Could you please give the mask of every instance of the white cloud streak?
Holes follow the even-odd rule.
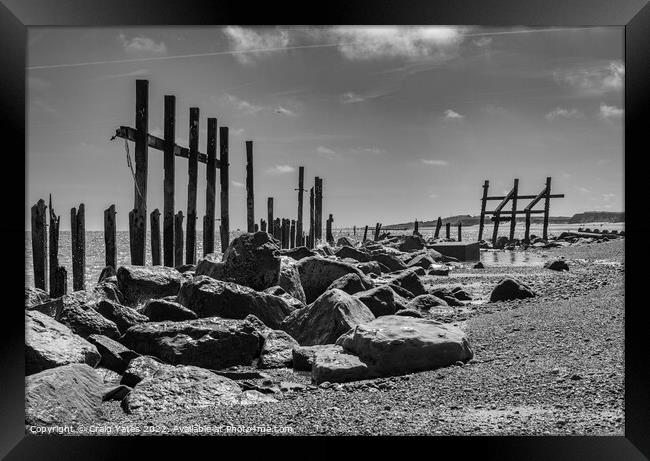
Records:
[[[450,109],[446,109],[444,113],[444,118],[447,120],[460,120],[464,118],[464,116]]]
[[[588,96],[598,96],[610,92],[622,90],[624,82],[624,76],[625,72],[624,65],[621,61],[612,61],[605,63],[601,63],[586,67],[560,70],[554,72],[553,77],[557,83],[573,88],[580,94]]]
[[[606,104],[602,103],[599,109],[599,116],[604,119],[609,121],[616,120],[622,118],[623,114],[624,114],[624,110],[615,106],[610,106]]]
[[[569,109],[562,108],[557,106],[555,109],[547,113],[544,117],[548,120],[551,121],[557,118],[571,119],[572,118],[582,118],[583,114],[575,108]]]
[[[120,33],[118,37],[123,47],[126,54],[130,56],[144,57],[147,56],[159,56],[166,55],[167,51],[167,48],[164,42],[156,43],[153,39],[143,36],[138,36],[128,39],[125,34]]]
[[[426,165],[433,166],[446,166],[450,164],[447,161],[438,159],[422,159],[421,162]]]
[[[267,173],[272,174],[284,174],[293,172],[296,170],[295,167],[288,165],[276,165],[272,167],[271,167],[266,170]]]

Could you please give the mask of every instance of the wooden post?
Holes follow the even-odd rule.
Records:
[[[34,279],[34,284],[36,288],[46,290],[46,275],[47,243],[47,232],[46,217],[45,213],[47,208],[43,199],[40,199],[31,209],[31,222],[32,244]]]
[[[116,213],[114,204],[110,205],[104,212],[104,229],[105,251],[105,266],[111,266],[115,269],[117,269],[117,260],[116,237],[116,230],[115,217]]]
[[[254,231],[256,234],[259,230],[259,227],[257,223],[254,223]]]
[[[188,171],[188,193],[186,229],[186,254],[185,258],[186,264],[194,264],[196,257],[196,222],[197,216],[196,212],[197,196],[198,156],[199,116],[199,108],[191,107],[189,117],[189,148]]]
[[[517,207],[517,203],[518,185],[519,179],[514,179],[513,191],[512,200],[512,207],[510,227],[510,232],[509,239],[510,241],[514,240],[516,221]]]
[[[315,236],[315,200],[314,187],[310,187],[310,222],[309,239],[310,243],[309,248],[314,248]]]
[[[183,221],[184,217],[182,211],[178,211],[178,212],[175,216],[175,225],[174,232],[175,242],[174,267],[177,267],[183,265],[183,242],[184,238],[183,227]]]
[[[73,270],[73,291],[79,291],[84,290],[85,254],[85,209],[84,204],[80,204],[78,210],[74,208],[71,209],[72,264]]]
[[[262,232],[266,232],[267,230],[267,224],[265,220],[263,219],[261,219],[260,224],[260,228]]]
[[[353,226],[353,235],[356,236],[356,226],[357,225]]]
[[[461,242],[462,240],[462,222],[458,222],[457,226],[458,234],[458,241]]]
[[[220,176],[221,198],[221,223],[220,227],[221,243],[221,249],[222,253],[225,252],[229,244],[229,235],[230,231],[229,224],[229,167],[228,138],[229,134],[228,127],[220,127],[219,133],[220,139]]]
[[[273,234],[274,238],[275,238],[280,241],[280,242],[282,246],[281,231],[281,222],[280,218],[275,218],[274,223]]]
[[[452,223],[448,222],[445,224],[446,230],[446,239],[450,239],[450,230],[451,224]]]
[[[333,215],[329,213],[329,217],[327,221],[326,239],[328,243],[333,244],[334,240],[332,231]]]
[[[315,181],[315,236],[316,240],[322,239],[322,179],[316,176]]]
[[[439,234],[442,226],[442,220],[439,216],[436,224],[436,228],[435,230],[434,237],[435,239],[439,238]]]
[[[414,222],[414,229],[413,233],[414,235],[418,235],[419,233],[419,224],[417,218]]]
[[[129,213],[129,248],[131,256],[131,265],[135,264],[134,256],[137,259],[136,252],[136,247],[135,243],[136,235],[136,216],[137,210],[133,209]]]
[[[368,226],[369,225],[366,225],[364,231],[362,243],[366,241],[367,240]]]
[[[546,177],[546,190],[544,208],[543,234],[543,239],[547,241],[548,235],[549,214],[550,206],[551,184],[551,177]]]
[[[485,214],[489,185],[489,181],[485,180],[483,187],[483,194],[481,208],[478,237],[478,241],[481,241],[483,237],[484,226]]]
[[[203,251],[204,255],[214,252],[215,230],[215,209],[216,187],[216,150],[217,122],[217,118],[208,118],[207,147],[206,186],[206,214],[204,218]]]
[[[381,223],[377,222],[375,229],[374,240],[374,241],[378,241],[379,240],[379,236],[381,228]]]
[[[268,197],[267,200],[267,216],[269,228],[269,232],[272,236],[273,234],[273,225],[274,221],[273,212],[273,197]]]
[[[135,151],[135,174],[134,207],[132,243],[132,264],[139,265],[145,265],[146,240],[147,192],[148,157],[148,80],[137,79],[136,84]],[[73,286],[75,277],[73,269]]]
[[[50,298],[56,298],[61,297],[67,293],[67,272],[64,266],[58,266],[55,271],[55,275],[53,281],[50,288]]]
[[[151,232],[151,243],[152,265],[156,266],[161,264],[161,254],[160,231],[160,213],[157,208],[151,212],[150,218]]]
[[[246,151],[246,180],[247,202],[247,232],[254,232],[254,193],[253,170],[253,141],[245,141]]]
[[[291,220],[290,230],[289,247],[290,248],[294,248],[296,245],[296,220]]]
[[[530,241],[530,233],[531,215],[530,210],[526,209],[525,220],[525,232],[524,239],[525,243],[529,243]]]
[[[296,231],[296,235],[299,239],[302,234],[303,230],[303,203],[304,181],[304,165],[299,167],[298,192],[298,205],[297,216]]]
[[[285,241],[285,220],[286,219],[282,218],[279,227],[279,239],[281,243],[281,247],[282,249],[286,248]]]
[[[52,204],[51,193],[49,199],[49,220],[50,224],[49,229],[49,281],[50,297],[52,298],[59,297],[57,289],[57,271],[59,267],[58,260],[58,252],[59,232],[60,216],[56,216]]]
[[[171,95],[164,95],[164,138],[165,142],[164,157],[163,222],[163,241],[164,265],[168,267],[174,267],[174,213],[175,205],[174,201],[175,193],[175,158],[174,154],[175,136],[175,96]]]

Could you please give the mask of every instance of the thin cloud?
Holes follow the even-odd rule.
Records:
[[[97,78],[97,80],[114,79],[118,78],[131,77],[141,77],[150,75],[150,71],[147,69],[138,69],[131,72],[115,74],[110,74],[101,76]]]
[[[437,194],[429,194],[429,198],[435,199],[439,197]]]
[[[362,96],[352,92],[345,92],[341,97],[341,101],[343,104],[356,103],[362,102],[366,100],[366,98],[362,97]]]
[[[293,111],[284,107],[280,106],[279,106],[275,109],[275,113],[288,116],[296,116],[297,114]]]
[[[232,180],[231,183],[234,187],[238,187],[241,188],[245,187],[245,184],[237,181]]]
[[[596,164],[599,166],[607,165],[607,164],[611,163],[612,159],[608,158],[605,158],[597,160]]]
[[[557,118],[563,118],[567,119],[576,118],[582,118],[583,114],[576,109],[572,108],[573,109],[568,109],[557,107],[555,109],[547,113],[544,117],[548,120],[551,121]]]
[[[493,38],[485,36],[472,41],[473,44],[481,48],[489,46],[492,42]]]
[[[244,133],[244,129],[242,128],[236,129],[232,129],[231,127],[230,131],[230,135],[231,134],[235,136],[240,136]]]
[[[615,106],[611,106],[601,103],[599,110],[599,116],[606,120],[612,120],[619,119],[623,116],[624,110]]]
[[[450,109],[446,109],[444,113],[444,118],[447,120],[459,120],[464,119],[464,116]]]
[[[601,63],[586,67],[575,68],[555,71],[553,77],[557,83],[573,88],[581,94],[591,96],[598,95],[602,95],[609,92],[619,91],[623,88],[624,76],[625,72],[624,65],[621,61],[611,61],[606,63]]]
[[[276,165],[272,167],[271,167],[266,170],[267,173],[272,174],[283,174],[290,173],[295,171],[295,167],[288,165]]]
[[[125,34],[120,33],[118,37],[126,54],[130,56],[142,57],[151,56],[161,56],[167,54],[167,48],[164,42],[157,43],[151,38],[143,36],[138,36],[128,39]]]
[[[587,188],[580,186],[576,186],[576,190],[583,194],[587,194],[591,193],[591,190]]]
[[[244,113],[249,114],[255,114],[263,110],[265,107],[251,103],[231,94],[226,93],[225,96],[226,100],[238,110]]]
[[[254,63],[254,58],[264,57],[269,55],[272,51],[260,51],[263,50],[271,50],[276,51],[288,47],[290,40],[290,36],[288,31],[279,28],[258,30],[233,26],[224,28],[223,31],[230,43],[233,51],[247,53],[239,53],[235,55],[236,59],[241,63],[247,65]]]
[[[316,150],[319,154],[331,156],[337,154],[335,151],[329,148],[322,146],[318,146]]]
[[[421,159],[421,162],[426,165],[435,166],[446,166],[450,164],[447,161],[438,159]]]
[[[612,193],[604,193],[606,194],[602,194],[603,200],[608,201],[610,201],[616,197],[616,194]]]

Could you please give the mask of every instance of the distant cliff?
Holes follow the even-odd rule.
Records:
[[[625,222],[625,213],[623,212],[588,211],[590,212],[578,213],[573,215],[567,223],[574,224],[584,223],[599,222],[607,222],[611,223],[618,222]]]

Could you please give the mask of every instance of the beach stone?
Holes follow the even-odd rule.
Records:
[[[74,363],[83,363],[94,367],[99,364],[101,357],[96,347],[75,333],[71,329],[39,311],[26,311],[25,316],[25,374],[30,375],[48,369]]]
[[[509,241],[508,237],[504,236],[500,236],[502,237],[498,237],[494,246],[495,249],[504,249],[505,247],[509,242]]]
[[[351,295],[361,291],[367,290],[373,287],[374,283],[370,279],[351,273],[343,276],[334,281],[327,289],[326,291],[334,289],[339,289]]]
[[[317,385],[324,382],[337,383],[342,383],[366,379],[370,374],[368,366],[358,357],[344,352],[332,351],[325,350],[316,352],[312,369],[312,382]]]
[[[395,292],[389,286],[383,285],[368,290],[356,293],[355,297],[359,299],[362,303],[368,307],[375,317],[394,314],[398,309],[395,298]]]
[[[388,283],[387,286],[389,286],[397,295],[406,300],[407,300],[406,303],[408,303],[408,300],[412,299],[416,296],[408,290],[398,285],[392,283]]]
[[[503,301],[517,299],[523,299],[536,296],[532,289],[516,278],[506,277],[499,282],[492,291],[490,295],[490,301],[493,302]]]
[[[416,296],[422,295],[427,293],[418,276],[414,271],[416,269],[407,269],[397,276],[392,278],[389,283],[392,285],[396,285],[407,290]]]
[[[334,344],[326,344],[324,345],[302,346],[295,347],[292,351],[292,357],[293,369],[301,371],[311,371],[315,360],[316,354],[322,351],[326,352],[327,354],[342,353],[344,352],[342,347]]]
[[[177,322],[170,321],[139,324],[128,329],[121,340],[124,345],[143,355],[152,355],[170,364],[191,365],[213,369],[220,369],[235,365],[249,365],[259,354],[261,346],[261,337],[250,323],[244,320],[228,319],[211,317]]]
[[[420,250],[424,248],[426,243],[423,237],[419,235],[409,235],[405,237],[403,242],[399,245],[399,249],[402,251],[408,252]]]
[[[485,267],[483,263],[480,261],[473,265],[474,270],[475,269],[484,269]]]
[[[182,274],[187,272],[194,271],[195,271],[197,266],[193,264],[184,264],[182,265],[176,266],[175,269]]]
[[[543,266],[547,269],[548,269],[556,271],[569,271],[569,267],[565,260],[560,259],[556,259],[558,260],[549,261]]]
[[[290,249],[283,249],[279,251],[282,256],[287,256],[297,261],[309,257],[317,255],[314,251],[310,250],[304,246],[299,246],[301,247],[297,247]]]
[[[345,246],[349,247],[353,247],[355,246],[354,242],[348,237],[344,236],[337,239],[336,245],[341,247]]]
[[[379,263],[375,261],[370,261],[368,262],[356,264],[357,268],[366,275],[374,274],[378,276],[381,275],[382,271]]]
[[[163,321],[168,320],[175,321],[190,320],[198,318],[196,314],[179,303],[177,302],[165,299],[148,300],[140,311],[140,313],[148,317],[149,321]]]
[[[334,255],[334,251],[332,249],[329,245],[330,244],[323,244],[316,250],[323,256],[332,256]]]
[[[383,265],[387,267],[390,272],[395,271],[402,270],[407,268],[406,264],[399,258],[397,256],[385,253],[378,253],[372,255],[372,260],[376,261]]]
[[[108,386],[114,386],[119,385],[122,378],[122,375],[114,371],[107,368],[100,366],[96,366],[98,367],[94,368],[96,372],[100,377],[105,387]]]
[[[268,288],[264,290],[264,294],[265,293],[280,297],[286,301],[293,309],[299,309],[305,307],[306,305],[305,303],[295,298],[285,291],[282,287],[278,286]]]
[[[355,248],[352,246],[343,246],[335,252],[336,256],[342,259],[348,258],[362,263],[370,261],[370,254],[365,251]]]
[[[146,266],[124,265],[119,267],[117,271],[118,285],[119,289],[123,294],[127,305],[133,307],[145,303],[147,300],[161,298],[170,295],[176,295],[180,289],[181,281],[181,274],[174,268],[163,266]]]
[[[26,377],[25,382],[25,426],[76,426],[80,424],[97,423],[103,415],[101,407],[103,392],[103,382],[93,368],[85,364],[68,364],[40,372]]]
[[[445,301],[433,295],[429,294],[424,294],[416,297],[409,302],[406,308],[417,311],[428,311],[435,307],[443,306],[447,307],[449,305]]]
[[[334,289],[324,293],[312,304],[303,309],[296,311],[286,318],[282,325],[281,329],[287,332],[302,345],[333,344],[339,336],[360,323],[365,323],[375,318],[372,312],[359,300],[338,289]]]
[[[411,269],[415,275],[416,274],[419,277],[426,276],[427,274],[427,273],[424,268],[418,267],[416,267]]]
[[[465,290],[462,287],[458,286],[452,289],[452,293],[456,299],[460,300],[461,301],[471,301],[472,299],[471,295]]]
[[[367,364],[373,374],[384,376],[396,375],[439,368],[453,364],[458,361],[466,362],[474,356],[464,332],[456,327],[431,320],[394,315],[381,317],[365,324],[360,324],[339,338],[336,343],[342,346],[346,352],[356,355],[363,362]]]
[[[25,308],[28,308],[46,303],[51,299],[47,292],[41,289],[37,288],[29,287],[25,287]]]
[[[115,323],[115,324],[122,334],[129,328],[137,324],[149,321],[149,318],[141,314],[134,309],[112,301],[102,300],[94,304],[94,308],[103,316],[107,319]]]
[[[449,306],[458,307],[463,306],[463,303],[458,299],[453,291],[448,288],[434,287],[429,294],[441,299],[446,302]]]
[[[278,368],[291,367],[293,359],[293,349],[299,346],[298,342],[287,333],[280,330],[272,330],[265,336],[263,345],[260,353],[259,368]]]
[[[363,278],[363,273],[353,265],[316,256],[306,258],[299,261],[297,265],[300,276],[301,283],[305,293],[307,303],[311,303],[324,293],[327,289],[334,281],[347,274],[356,274]]]
[[[215,258],[209,257],[212,255],[205,255],[207,256],[200,260],[199,261],[195,270],[195,276],[202,275],[208,276],[217,280],[223,280],[225,276],[225,263]]]
[[[96,347],[101,357],[100,365],[118,373],[123,373],[131,360],[139,356],[137,353],[127,348],[120,343],[102,335],[90,335],[87,340]]]
[[[124,304],[125,300],[124,295],[120,291],[116,283],[110,282],[111,278],[112,277],[108,277],[101,282],[94,286],[91,291],[92,292],[91,296],[95,298],[95,302],[101,300],[107,300],[115,302],[120,304]]]
[[[422,318],[422,314],[419,312],[412,309],[401,309],[396,312],[395,315],[400,316],[404,316],[418,318]]]
[[[429,269],[429,275],[438,276],[448,276],[450,272],[450,270],[448,266],[440,264],[433,264]]]
[[[117,273],[114,267],[112,266],[105,266],[102,270],[99,277],[98,282],[99,283],[101,283],[105,281],[109,278],[117,275]]]
[[[233,283],[216,280],[206,276],[197,276],[189,283],[183,283],[177,301],[197,314],[199,318],[216,316],[233,319],[243,319],[250,314],[255,315],[267,325],[273,328],[278,328],[283,319],[294,310],[283,298],[262,292],[258,292],[251,288]]]
[[[122,401],[128,394],[131,390],[133,389],[125,385],[120,384],[112,387],[104,388],[104,392],[102,397],[102,401]]]
[[[300,276],[295,260],[287,256],[283,256],[281,259],[281,267],[279,283],[278,285],[284,289],[288,294],[303,303],[306,303],[306,297],[301,283]]]
[[[135,358],[130,361],[121,378],[121,383],[130,387],[134,387],[138,383],[147,377],[153,376],[157,371],[165,367],[169,366],[150,356],[143,355]]]
[[[223,259],[225,272],[223,280],[236,283],[260,291],[279,284],[281,266],[280,249],[275,239],[269,234],[265,232],[243,234],[233,240],[223,254]]]
[[[436,263],[430,255],[426,254],[419,254],[407,262],[407,267],[411,268],[412,267],[420,267],[424,269],[427,269]]]

